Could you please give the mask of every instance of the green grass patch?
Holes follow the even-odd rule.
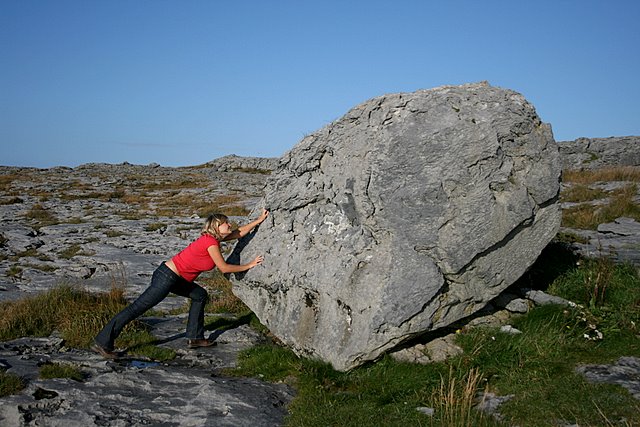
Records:
[[[387,357],[377,362],[346,372],[337,372],[328,364],[298,357],[289,350],[275,345],[264,345],[247,350],[241,355],[238,368],[228,373],[236,375],[258,377],[268,381],[288,383],[296,388],[297,394],[289,408],[290,414],[286,421],[286,426],[396,426],[461,425],[490,426],[499,424],[481,413],[471,409],[472,401],[481,384],[477,371],[469,372],[450,368],[444,364],[418,365],[397,362]],[[417,408],[435,408],[433,417],[420,413]]]
[[[26,387],[26,381],[20,377],[16,375],[0,371],[0,397],[3,397],[18,393]]]
[[[209,290],[210,298],[205,309],[207,313],[227,313],[243,315],[250,311],[246,305],[232,293],[232,284],[219,270],[215,269],[200,280],[200,284]]]
[[[388,357],[347,372],[337,372],[327,364],[299,357],[289,350],[272,343],[259,346],[242,353],[238,367],[230,374],[255,377],[274,382],[284,382],[295,388],[297,393],[289,408],[286,426],[348,425],[369,426],[464,426],[517,425],[521,426],[566,425],[640,425],[640,404],[622,386],[590,383],[575,371],[578,365],[612,363],[622,356],[640,356],[640,340],[637,327],[640,321],[640,280],[635,267],[613,264],[606,260],[578,260],[562,242],[556,241],[541,255],[542,263],[535,266],[525,279],[547,287],[549,292],[576,301],[576,307],[552,306],[538,307],[511,322],[523,334],[513,335],[502,333],[496,328],[468,328],[458,335],[458,344],[464,348],[464,353],[443,363],[424,365],[400,363]],[[515,395],[499,407],[504,424],[473,409],[477,393],[487,391],[502,396]],[[422,407],[433,408],[433,417],[426,416],[416,409]]]
[[[176,355],[175,350],[157,346],[157,338],[150,333],[143,325],[139,324],[137,328],[124,332],[116,341],[116,346],[126,348],[128,353],[144,357],[158,361],[166,361],[175,359]]]
[[[39,371],[40,378],[45,379],[61,378],[65,378],[72,379],[76,381],[83,381],[84,376],[81,370],[76,366],[70,364],[52,363],[46,363],[41,365]]]
[[[637,327],[640,320],[640,280],[634,266],[616,265],[606,259],[580,260],[564,271],[551,283],[548,292],[576,302],[576,307],[548,306],[538,307],[513,322],[514,326],[524,333],[514,336],[501,333],[495,329],[473,329],[460,336],[459,343],[466,350],[461,359],[465,366],[480,369],[487,381],[487,387],[500,395],[515,394],[514,398],[502,406],[500,411],[510,423],[525,426],[552,425],[556,422],[581,425],[635,425],[640,423],[640,403],[620,386],[590,383],[575,371],[576,365],[612,363],[622,356],[640,356],[640,341]]]
[[[539,307],[513,325],[524,333],[517,335],[502,334],[496,329],[475,329],[461,336],[460,343],[465,350],[463,366],[478,368],[487,379],[487,387],[499,395],[514,394],[514,398],[501,406],[500,412],[511,425],[529,426],[554,425],[554,421],[568,424],[587,425],[605,425],[605,419],[614,420],[627,419],[633,426],[640,421],[640,404],[626,390],[619,386],[590,383],[575,371],[576,365],[586,363],[609,363],[622,355],[640,355],[639,339],[630,334],[611,334],[600,340],[591,340],[583,336],[586,326],[580,318],[582,313],[557,306]]]

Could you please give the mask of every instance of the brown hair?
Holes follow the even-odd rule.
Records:
[[[221,214],[213,214],[209,215],[201,231],[201,235],[210,235],[214,237],[218,240],[223,239],[219,232],[218,227],[224,223],[228,222],[228,216]]]

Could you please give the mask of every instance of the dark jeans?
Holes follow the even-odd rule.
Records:
[[[191,304],[185,336],[189,339],[199,339],[204,338],[204,309],[209,297],[206,290],[193,282],[189,282],[175,273],[163,262],[154,272],[152,278],[150,286],[132,303],[115,316],[100,332],[95,339],[96,343],[111,352],[114,348],[114,342],[126,325],[163,300],[170,292],[191,299]]]

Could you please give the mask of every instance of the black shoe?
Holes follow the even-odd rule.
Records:
[[[207,339],[201,338],[203,339],[189,339],[188,342],[188,348],[192,348],[191,349],[195,348],[206,347],[215,346],[217,343],[214,341],[210,341]]]
[[[96,343],[94,343],[94,344],[91,348],[93,351],[101,355],[103,358],[108,359],[116,359],[120,357],[120,353],[119,353],[115,351],[111,351],[104,348],[100,345]]]

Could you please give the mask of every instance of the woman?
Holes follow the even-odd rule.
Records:
[[[204,311],[208,298],[207,291],[194,282],[200,273],[211,270],[216,267],[223,273],[234,273],[246,271],[262,263],[264,256],[258,256],[250,262],[242,265],[228,264],[222,256],[219,242],[237,239],[246,235],[265,220],[269,213],[264,208],[261,215],[254,221],[232,231],[227,216],[220,214],[213,214],[208,217],[201,232],[201,236],[171,259],[163,263],[154,271],[150,286],[132,303],[115,316],[97,335],[92,349],[106,358],[113,359],[120,355],[114,351],[114,342],[126,325],[160,302],[171,292],[191,299],[191,303],[186,331],[189,348],[207,347],[216,344],[204,338]]]

